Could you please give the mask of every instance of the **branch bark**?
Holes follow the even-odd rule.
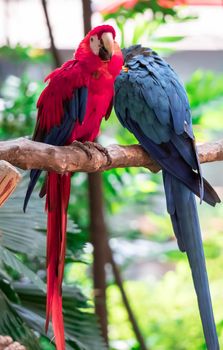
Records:
[[[17,185],[21,178],[21,176],[17,169],[13,166],[7,162],[3,160],[0,160],[0,205],[1,207],[15,189]]]
[[[75,144],[67,146],[54,146],[29,140],[25,138],[20,138],[12,140],[0,142],[0,160],[4,160],[7,161],[13,165],[25,170],[32,169],[40,169],[48,171],[55,171],[59,173],[72,172],[92,172],[103,171],[114,168],[133,167],[145,167],[154,172],[158,172],[160,169],[159,165],[144,151],[140,145],[120,146],[122,145],[111,145],[107,147],[108,152],[111,158],[111,164],[107,165],[107,157],[96,149],[92,149],[92,159],[89,159],[84,151]],[[218,140],[220,141],[211,142],[198,145],[198,151],[200,162],[205,163],[223,160],[223,140]]]

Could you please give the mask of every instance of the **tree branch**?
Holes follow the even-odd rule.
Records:
[[[50,21],[47,7],[47,3],[46,0],[41,0],[43,10],[47,26],[50,40],[51,46],[51,50],[55,65],[55,67],[56,67],[60,66],[62,62],[61,62],[58,51],[57,50],[55,44],[53,33]]]
[[[29,140],[25,138],[20,138],[13,140],[0,142],[0,160],[4,160],[22,169],[41,169],[49,171],[55,171],[59,173],[70,172],[76,172],[80,171],[87,172],[91,172],[102,171],[114,168],[131,167],[145,167],[149,169],[153,172],[158,172],[160,169],[159,165],[144,151],[140,145],[120,146],[122,145],[111,145],[107,147],[108,152],[111,158],[111,164],[107,165],[107,157],[96,149],[92,149],[92,159],[88,159],[86,153],[74,143],[74,144],[67,146],[54,146]],[[203,163],[218,161],[223,161],[223,139],[215,142],[205,143],[198,146],[198,150],[200,162]]]
[[[3,160],[0,160],[0,206],[2,206],[16,187],[21,178],[20,174],[14,166]]]

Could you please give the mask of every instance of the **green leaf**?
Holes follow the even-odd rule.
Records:
[[[177,42],[182,40],[183,38],[184,40],[184,36],[164,36],[162,37],[154,36],[150,39],[155,42],[168,43]]]
[[[45,283],[41,280],[39,276],[27,267],[11,252],[5,248],[4,248],[0,246],[0,258],[4,264],[10,267],[21,275],[25,276],[26,277],[38,288],[45,292],[46,292],[46,287]]]
[[[88,304],[87,300],[83,295],[78,288],[71,288],[65,287],[63,290],[63,308],[65,329],[65,333],[67,344],[69,344],[69,341],[74,342],[80,350],[105,350],[106,347],[102,339],[96,317],[93,312],[92,307]],[[45,295],[40,290],[36,290],[32,285],[26,285],[19,283],[15,283],[14,286],[15,290],[18,294],[22,304],[26,308],[21,309],[21,307],[16,306],[16,309],[27,324],[32,328],[44,335],[45,333]],[[52,330],[50,327],[49,337],[53,336]],[[37,315],[37,318],[33,315]]]
[[[0,243],[0,251],[2,266],[6,266],[11,268],[29,279],[32,283],[14,283],[10,292],[6,287],[6,291],[12,302],[10,305],[13,309],[31,329],[38,332],[45,337],[45,321],[46,287],[42,280],[19,259],[15,252],[19,253],[22,259],[37,260],[43,261],[45,257],[45,248],[46,242],[45,231],[46,219],[44,213],[44,202],[39,199],[36,191],[33,195],[26,215],[22,211],[22,205],[28,181],[24,180],[18,189],[5,205],[0,211],[0,228],[2,233]],[[63,288],[63,305],[66,335],[66,349],[91,350],[104,350],[106,347],[100,333],[99,327],[91,305],[86,298],[77,287],[73,286],[72,288]],[[69,246],[68,255],[69,260],[73,260],[75,252],[80,251],[84,244],[83,239],[79,240],[79,231],[72,221],[68,219],[68,236]],[[0,324],[2,319],[0,314]],[[50,335],[52,338],[52,331]]]
[[[0,335],[10,335],[13,339],[18,341],[25,346],[27,350],[41,350],[36,337],[34,334],[27,326],[18,315],[13,308],[4,293],[0,289],[0,308],[1,312],[0,323]]]
[[[148,33],[148,23],[149,22],[145,21],[140,24],[136,25],[134,31],[132,40],[132,44],[134,45],[138,44],[141,37],[142,37],[147,30]]]
[[[0,228],[2,233],[0,243],[3,246],[13,251],[26,254],[31,257],[37,256],[40,257],[45,257],[45,251],[46,241],[45,235],[40,231],[44,231],[46,226],[46,219],[44,213],[44,206],[42,201],[38,198],[35,192],[33,196],[26,214],[23,213],[22,206],[27,185],[27,181],[23,181],[16,191],[0,210]]]
[[[35,190],[30,200],[27,211],[24,215],[22,208],[25,195],[28,184],[28,177],[25,177],[14,193],[1,209],[0,212],[0,229],[2,233],[0,237],[0,244],[4,247],[14,252],[25,254],[30,258],[36,257],[41,258],[45,258],[46,254],[46,237],[45,233],[46,229],[46,216],[44,208],[44,201],[39,198],[37,190]],[[74,258],[75,253],[80,253],[84,245],[84,242],[79,243],[79,235],[80,231],[74,223],[68,217],[68,224],[67,233],[69,245],[66,255]]]

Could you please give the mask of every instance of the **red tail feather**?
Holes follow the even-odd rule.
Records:
[[[47,291],[46,314],[46,331],[47,331],[50,319],[52,319],[53,328],[56,340],[56,346],[57,350],[65,350],[65,345],[64,328],[62,310],[62,283],[64,268],[64,263],[66,247],[67,210],[70,193],[70,174],[61,175],[54,173],[49,173],[47,180],[47,188],[46,209],[48,213],[47,238]]]

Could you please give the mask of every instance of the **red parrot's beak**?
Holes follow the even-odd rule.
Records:
[[[101,47],[99,51],[99,56],[103,61],[107,61],[110,60],[114,52],[114,41],[112,33],[108,32],[104,33],[103,33],[101,37]]]

